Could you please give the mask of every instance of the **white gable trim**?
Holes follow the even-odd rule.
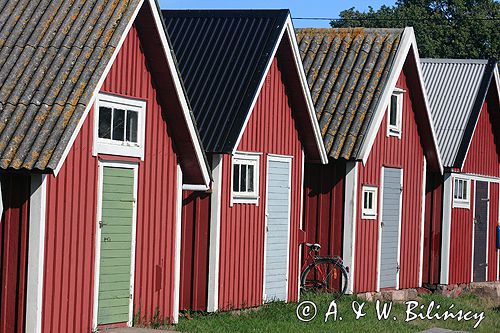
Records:
[[[302,90],[306,97],[306,101],[309,117],[313,128],[316,144],[320,153],[321,163],[326,165],[328,162],[328,157],[324,146],[320,129],[316,117],[314,105],[312,99],[303,67],[295,34],[292,22],[290,15],[288,15],[286,22],[274,47],[267,65],[258,87],[257,92],[254,97],[251,104],[244,123],[242,127],[237,140],[233,148],[232,155],[236,152],[243,135],[246,129],[247,125],[255,106],[257,100],[260,95],[261,90],[282,39],[286,31],[290,42],[297,71],[300,78]]]
[[[374,114],[374,119],[371,124],[371,128],[367,130],[368,135],[362,145],[359,156],[365,165],[367,161],[387,108],[392,94],[396,86],[397,81],[402,70],[410,50],[412,47],[415,60],[419,82],[423,90],[424,103],[431,131],[436,154],[441,174],[443,173],[443,163],[438,148],[436,135],[430,112],[429,102],[425,88],[415,35],[412,27],[405,28],[395,57],[394,64],[387,83],[381,96],[380,102],[377,107]]]
[[[494,69],[494,76],[497,89],[497,93],[499,100],[499,104],[500,102],[500,75],[498,67],[498,61]]]
[[[25,332],[38,333],[42,332],[42,327],[43,291],[45,253],[45,230],[47,202],[47,175],[33,174],[31,177],[31,189],[29,215],[28,258],[27,275],[25,315]]]
[[[202,171],[204,181],[204,185],[209,186],[210,176],[208,168],[206,164],[200,142],[196,133],[195,127],[191,117],[188,105],[176,67],[166,35],[158,8],[155,0],[146,0],[150,7],[155,23],[158,32],[160,36],[161,44],[168,63],[168,68],[174,82],[175,87],[175,91],[181,105],[183,111],[183,115],[189,130],[191,140],[194,145],[199,167]],[[120,39],[117,46],[96,86],[91,99],[87,105],[83,115],[79,122],[68,143],[58,164],[54,170],[54,175],[57,176],[65,161],[90,111],[93,106],[97,96],[116,58],[119,53],[128,34],[136,18],[144,3],[144,0],[141,0],[137,6]]]

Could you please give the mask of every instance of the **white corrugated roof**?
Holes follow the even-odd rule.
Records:
[[[471,60],[467,59],[463,60],[453,59],[421,59],[424,81],[426,87],[440,151],[443,161],[444,167],[452,167],[456,158],[469,119],[472,112],[474,103],[479,90],[483,75],[488,64],[488,60]]]

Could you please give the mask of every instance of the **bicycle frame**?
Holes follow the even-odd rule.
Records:
[[[316,258],[318,258],[319,257],[314,254],[315,251],[311,249],[309,249],[306,260],[305,261],[301,269],[301,272],[303,272],[307,266],[311,263],[313,263],[316,269],[319,273],[322,279],[325,279],[325,274],[321,268],[321,267],[316,265]]]
[[[325,274],[321,268],[321,266],[316,265],[316,260],[322,258],[327,258],[332,259],[339,263],[342,267],[343,265],[343,260],[339,257],[335,256],[335,257],[322,256],[318,256],[313,253],[317,252],[312,249],[309,249],[307,255],[306,259],[301,269],[301,272],[303,272],[309,264],[313,263],[315,267],[316,271],[318,271],[322,279],[326,279]],[[347,268],[346,269],[348,272]]]

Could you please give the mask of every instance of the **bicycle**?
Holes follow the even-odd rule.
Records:
[[[341,258],[337,256],[321,256],[317,255],[321,247],[319,244],[304,243],[309,249],[306,260],[302,268],[300,277],[301,289],[306,292],[326,292],[336,295],[335,299],[339,298],[346,293],[348,282],[348,272]]]

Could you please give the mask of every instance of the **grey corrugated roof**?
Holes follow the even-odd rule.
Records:
[[[63,0],[10,0],[0,2],[0,168],[5,169],[55,169],[78,124],[107,65],[124,31],[139,3],[139,0],[120,1],[110,0],[67,1]]]
[[[445,167],[451,167],[458,166],[456,162],[457,156],[461,147],[464,135],[473,115],[475,105],[488,64],[488,60],[450,59],[421,59],[424,80],[427,92],[441,156]]]
[[[190,102],[194,113],[205,150],[209,152],[232,152],[250,109],[252,101],[257,94],[260,81],[265,74],[266,67],[279,40],[280,34],[289,14],[289,10],[165,10],[163,14]]]
[[[322,133],[325,146],[329,156],[335,158],[356,159],[383,91],[386,85],[404,29],[329,28],[324,29],[298,29],[297,33],[302,60]]]

